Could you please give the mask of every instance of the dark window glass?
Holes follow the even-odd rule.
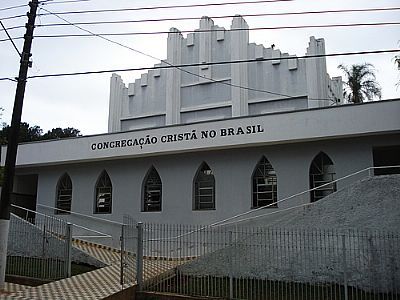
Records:
[[[330,183],[335,180],[335,175],[334,165],[332,161],[324,152],[320,152],[314,159],[311,164],[309,174],[310,185],[310,189],[317,189],[310,191],[311,202],[315,202],[336,191],[336,183]]]
[[[106,171],[103,171],[98,180],[96,186],[95,212],[96,213],[111,213],[112,211],[112,184],[110,178],[107,173]]]
[[[257,208],[269,205],[269,207],[277,207],[277,178],[276,173],[272,166],[264,156],[257,165],[254,171],[252,180],[253,184],[253,190],[252,207]]]
[[[56,207],[58,209],[54,212],[57,214],[70,214],[72,201],[72,182],[68,174],[64,174],[59,180],[57,186]]]
[[[143,207],[143,211],[148,212],[157,211],[161,211],[162,207],[162,184],[161,179],[156,169],[153,166],[148,173],[145,179],[144,184],[144,192]]]
[[[194,181],[194,210],[211,210],[215,209],[215,179],[211,169],[205,162],[202,165],[196,174]]]

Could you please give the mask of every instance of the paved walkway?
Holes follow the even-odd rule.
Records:
[[[73,245],[77,247],[109,265],[109,266],[61,280],[42,285],[35,287],[30,287],[12,284],[6,284],[6,291],[11,294],[0,294],[0,299],[28,299],[32,300],[55,299],[88,299],[93,300],[102,299],[118,292],[127,287],[133,286],[135,278],[134,268],[130,268],[126,274],[126,278],[125,282],[130,281],[122,286],[120,283],[120,253],[109,249],[105,249],[91,245],[82,243],[76,243]],[[146,259],[144,260],[145,280],[163,273],[179,264],[177,261],[157,261]],[[135,262],[135,258],[131,256],[128,260],[130,266],[134,266]]]

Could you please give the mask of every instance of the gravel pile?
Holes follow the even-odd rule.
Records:
[[[368,291],[391,292],[400,289],[400,175],[391,175],[364,179],[328,196],[311,206],[263,218],[244,224],[244,232],[237,234],[233,245],[222,247],[178,268],[182,274],[194,276],[225,276],[232,273],[234,277],[255,278],[266,278],[273,280],[318,284],[331,283],[344,284],[343,267],[345,261],[348,284]],[[254,226],[259,226],[260,229],[248,230]]]
[[[371,231],[379,231],[400,232],[400,175],[387,175],[368,178],[355,183],[324,198],[312,205],[295,211],[283,213],[270,220],[266,217],[265,219],[260,218],[255,225],[264,226],[286,228],[300,228],[343,229],[359,229]]]

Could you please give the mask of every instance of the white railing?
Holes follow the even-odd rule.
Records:
[[[99,235],[73,235],[72,238],[111,238],[112,236],[108,234],[89,228],[84,226],[69,222],[68,223],[72,225],[71,226],[82,229],[86,231],[91,232],[98,234]],[[42,216],[48,218],[50,218],[56,220],[60,220],[64,222],[66,222],[65,220],[49,215],[32,210],[16,205],[12,204],[11,206],[15,208],[17,208],[26,211],[26,220],[29,213],[34,213],[35,215]],[[40,205],[39,203],[38,206]]]
[[[55,280],[71,276],[71,258],[72,236],[72,229],[71,225],[62,220],[41,214],[37,214],[33,219],[25,220],[12,214],[10,221],[10,227],[8,239],[7,262],[6,274],[13,276],[31,277],[44,280]]]
[[[400,233],[354,230],[316,229],[288,229],[253,227],[229,229],[220,227],[198,230],[199,226],[144,224],[139,226],[139,237],[144,236],[138,244],[142,246],[143,255],[138,256],[137,280],[142,291],[180,294],[192,296],[231,299],[277,299],[308,300],[389,299],[400,300]],[[196,232],[179,239],[168,239],[155,241],[160,236],[168,237],[181,236],[183,232]],[[148,276],[152,271],[156,277]]]
[[[393,166],[371,167],[365,168],[332,181],[314,188],[303,191],[284,198],[268,205],[247,211],[236,215],[213,223],[207,226],[214,227],[220,225],[229,225],[246,221],[253,219],[267,216],[273,214],[301,207],[314,205],[317,202],[303,204],[297,206],[282,210],[271,212],[253,217],[252,218],[244,219],[234,222],[227,223],[227,221],[230,221],[246,215],[255,213],[269,207],[272,207],[280,203],[286,202],[292,199],[303,195],[319,189],[326,186],[330,185],[333,183],[337,183],[355,176],[363,173],[367,173],[366,177],[367,176],[373,176],[373,170],[378,169],[387,169],[400,168],[400,165],[395,165]]]

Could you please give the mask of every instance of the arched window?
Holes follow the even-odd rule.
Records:
[[[336,191],[336,183],[329,183],[335,180],[335,175],[334,165],[331,159],[324,152],[320,152],[313,160],[310,167],[309,174],[310,185],[310,189],[318,188],[310,192],[311,202],[315,202]]]
[[[104,170],[99,177],[96,184],[95,191],[96,195],[95,202],[95,208],[94,212],[97,213],[111,213],[112,211],[112,184],[109,176],[105,170]]]
[[[57,184],[56,201],[56,206],[57,210],[55,210],[56,215],[57,214],[70,214],[72,201],[72,182],[68,174],[66,172],[65,174],[61,176]]]
[[[194,180],[194,210],[211,210],[215,209],[215,179],[212,171],[207,163],[203,162],[196,174]]]
[[[162,211],[162,184],[161,179],[156,169],[152,166],[145,177],[143,185],[143,211],[145,212]]]
[[[253,173],[252,180],[252,208],[257,208],[269,205],[269,207],[277,207],[277,178],[276,173],[274,169],[268,160],[263,156],[257,165]]]

